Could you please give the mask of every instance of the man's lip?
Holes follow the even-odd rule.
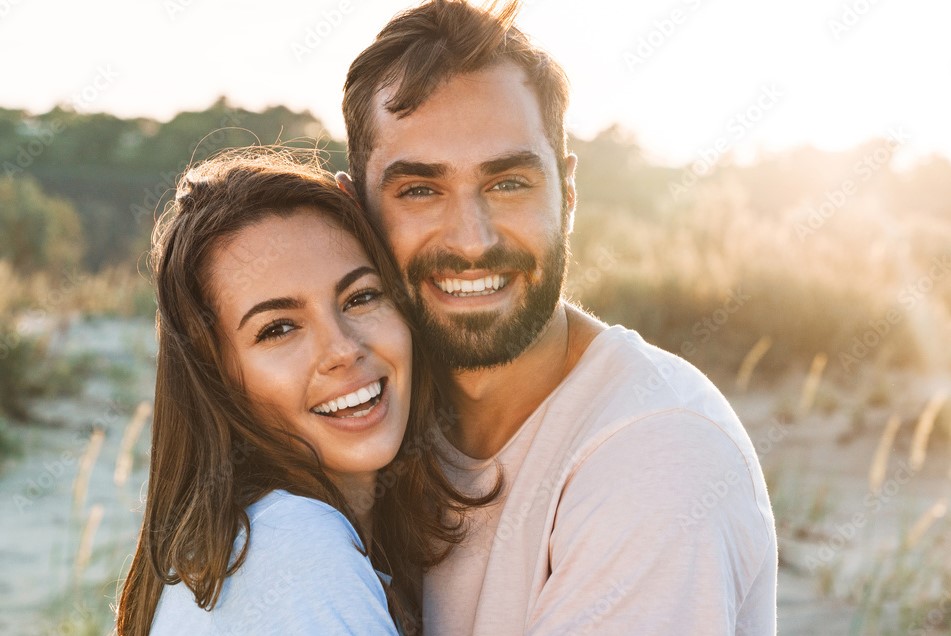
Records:
[[[450,307],[455,307],[471,309],[490,309],[507,298],[516,285],[519,278],[516,274],[505,275],[506,282],[504,286],[494,292],[486,294],[476,294],[464,296],[459,296],[446,292],[436,283],[436,279],[432,278],[428,279],[425,287],[429,289],[427,295],[433,296],[435,301]]]
[[[456,279],[473,281],[490,276],[496,275],[510,277],[516,274],[514,270],[481,270],[466,270],[462,272],[443,272],[435,273],[430,277],[434,280]]]

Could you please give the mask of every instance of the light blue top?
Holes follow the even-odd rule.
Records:
[[[190,590],[182,583],[165,588],[156,609],[151,635],[218,634],[292,635],[297,634],[398,634],[390,615],[381,580],[362,550],[362,543],[354,528],[340,512],[326,503],[276,490],[249,507],[250,543],[245,561],[234,574],[225,579],[219,600],[211,612],[198,607]],[[235,541],[236,548],[242,546],[246,536],[242,532]]]

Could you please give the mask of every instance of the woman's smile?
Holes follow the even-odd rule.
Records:
[[[327,220],[316,210],[305,210],[285,216],[271,215],[241,230],[215,252],[210,266],[222,333],[228,338],[228,360],[260,413],[262,424],[280,426],[311,446],[328,474],[342,480],[379,471],[395,457],[403,438],[409,411],[412,368],[412,346],[409,328],[383,291],[382,280],[359,243],[347,232]]]

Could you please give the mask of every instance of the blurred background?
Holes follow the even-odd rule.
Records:
[[[579,201],[567,295],[609,323],[621,323],[697,365],[727,394],[748,430],[767,475],[780,541],[780,634],[942,634],[951,632],[951,551],[947,510],[951,472],[951,320],[951,42],[946,35],[951,7],[937,0],[807,0],[779,5],[742,0],[647,0],[637,3],[528,0],[517,23],[564,65],[573,84],[570,148],[579,155]],[[348,64],[404,2],[341,0],[267,2],[199,0],[53,2],[40,0],[0,0],[0,311],[0,632],[12,634],[103,634],[112,629],[111,605],[135,544],[147,471],[154,360],[154,304],[144,257],[153,223],[186,165],[224,147],[283,141],[318,150],[331,170],[347,168],[340,92]]]

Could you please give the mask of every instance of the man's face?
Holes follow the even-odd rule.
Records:
[[[382,221],[391,246],[402,271],[428,346],[452,368],[463,370],[490,367],[511,361],[532,343],[550,319],[559,298],[566,265],[567,217],[574,209],[574,156],[569,156],[564,197],[555,154],[546,137],[538,101],[521,70],[512,64],[502,64],[471,74],[455,76],[439,88],[414,113],[399,120],[382,106],[391,93],[388,89],[378,93],[375,108],[375,146],[368,161],[365,188],[367,205]]]

